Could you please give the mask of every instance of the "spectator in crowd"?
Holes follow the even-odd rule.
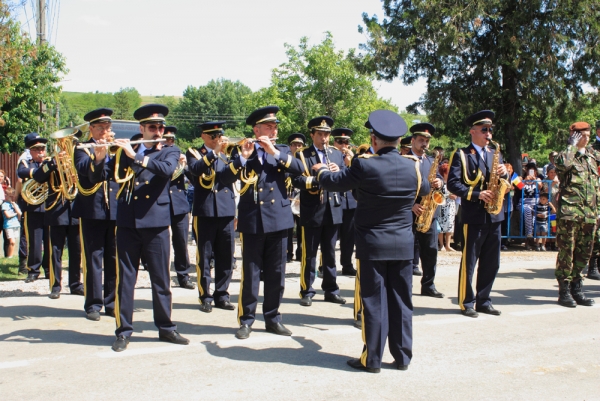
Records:
[[[560,183],[557,175],[555,166],[550,166],[547,171],[547,175],[546,179],[552,182],[549,185],[545,183],[543,191],[549,194],[549,202],[553,207],[555,211],[558,207],[559,187]],[[548,238],[546,242],[546,249],[555,251],[557,250],[555,238],[549,238]],[[550,235],[553,237],[556,235],[553,233],[551,228],[549,225]]]
[[[520,191],[516,189],[514,199],[517,206],[518,210],[522,212],[522,219],[524,224],[526,239],[526,250],[532,250],[535,243],[533,239],[534,217],[533,212],[535,205],[537,202],[537,195],[542,186],[541,177],[538,175],[536,163],[531,158],[525,167],[522,176],[524,187]]]
[[[455,250],[450,247],[450,241],[451,237],[454,232],[454,223],[456,212],[456,201],[457,195],[451,194],[447,188],[447,182],[449,166],[449,160],[445,157],[441,162],[438,169],[443,178],[443,184],[441,190],[444,196],[445,202],[440,208],[441,211],[439,220],[440,230],[438,236],[439,250],[452,252]]]
[[[17,240],[20,236],[20,225],[19,221],[22,214],[20,209],[16,202],[16,196],[14,188],[7,188],[5,195],[5,199],[2,203],[1,209],[3,218],[4,219],[2,227],[5,233],[7,239],[4,240],[8,242],[6,257],[13,257],[15,245]]]
[[[535,215],[536,227],[535,231],[536,237],[536,251],[546,251],[546,238],[549,232],[549,224],[548,226],[550,210],[555,214],[556,210],[552,204],[548,202],[548,193],[542,192],[539,196],[539,201],[535,207]]]
[[[502,237],[508,236],[508,228],[509,216],[512,216],[513,207],[514,203],[509,195],[511,191],[507,191],[503,204],[504,211],[506,214],[506,218],[502,221],[501,226],[501,233]],[[504,163],[507,170],[507,174],[509,178],[513,175],[514,171],[512,165],[509,163]],[[508,250],[508,238],[501,238],[501,250]]]
[[[551,151],[549,155],[549,163],[543,166],[543,177],[544,175],[545,179],[548,179],[548,169],[551,168],[555,168],[555,158],[558,154],[559,153],[555,151]]]
[[[4,202],[5,198],[5,194],[4,181],[5,174],[3,170],[0,170],[0,185],[0,198],[0,205]],[[4,236],[4,256],[8,258],[7,253],[8,243],[7,239],[6,234],[3,229],[3,213],[0,213],[0,232],[2,232]]]

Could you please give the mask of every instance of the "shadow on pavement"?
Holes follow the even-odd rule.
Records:
[[[0,335],[0,341],[20,343],[41,344],[74,344],[96,346],[110,346],[115,338],[113,335],[104,335],[92,333],[84,333],[77,331],[65,329],[52,329],[48,330],[38,329],[28,329],[24,330],[18,330],[11,333]],[[148,338],[140,341],[154,341]]]

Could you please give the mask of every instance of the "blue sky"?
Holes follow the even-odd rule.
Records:
[[[202,86],[212,79],[223,78],[241,81],[255,91],[269,85],[272,69],[286,61],[284,43],[297,45],[301,36],[307,36],[313,45],[324,39],[324,31],[332,32],[337,48],[346,50],[366,41],[366,37],[358,33],[357,28],[362,22],[362,12],[383,17],[381,0],[305,0],[301,1],[231,0],[212,1],[206,0],[46,0],[49,8],[48,23],[48,39],[66,57],[69,72],[62,83],[64,91],[90,91],[113,92],[123,87],[135,87],[142,95],[180,95],[188,85]],[[397,81],[390,83],[378,81],[375,85],[381,97],[391,99],[401,110],[418,99],[426,88],[423,80],[408,88]],[[34,1],[28,1],[25,7],[17,10],[25,31],[35,29],[31,7]]]

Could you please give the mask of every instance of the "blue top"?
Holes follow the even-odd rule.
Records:
[[[16,211],[13,206],[10,202],[4,201],[2,204],[1,208],[2,212],[2,216],[4,220],[3,227],[4,229],[11,228],[19,228],[20,224],[16,214]],[[4,215],[4,211],[8,211],[9,213],[10,214],[15,213],[14,217],[7,218],[5,214]]]

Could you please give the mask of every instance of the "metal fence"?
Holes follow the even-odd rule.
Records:
[[[554,238],[556,235],[556,214],[549,208],[545,223],[547,230],[547,234],[543,236],[537,228],[541,228],[535,213],[535,207],[539,202],[540,193],[546,193],[549,195],[548,202],[553,204],[557,209],[558,203],[556,196],[558,189],[558,183],[549,180],[535,181],[530,181],[522,180],[525,186],[520,190],[513,185],[510,192],[505,200],[506,204],[506,231],[502,233],[502,238],[526,238],[530,236],[534,238]]]

